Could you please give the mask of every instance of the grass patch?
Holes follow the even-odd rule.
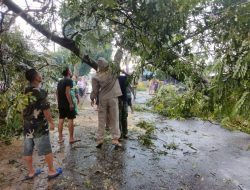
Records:
[[[137,112],[143,112],[150,111],[146,106],[142,104],[143,105],[139,104],[135,104],[137,105],[134,105],[134,110]]]
[[[92,182],[90,180],[86,180],[84,183],[84,184],[86,188],[93,188]]]
[[[177,150],[179,146],[175,143],[173,142],[169,144],[165,144],[164,147],[165,148],[169,150]]]

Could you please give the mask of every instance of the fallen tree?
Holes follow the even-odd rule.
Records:
[[[13,1],[9,0],[3,0],[2,3],[7,6],[9,10],[10,10],[22,18],[39,32],[49,39],[67,49],[71,51],[76,55],[85,63],[96,70],[97,68],[97,63],[88,56],[88,55],[81,52],[80,49],[73,40],[69,39],[65,37],[61,37],[52,32],[43,25],[39,23],[36,19],[29,15],[26,11],[22,9],[16,4]]]

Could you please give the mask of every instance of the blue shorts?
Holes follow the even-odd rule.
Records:
[[[36,138],[28,138],[24,137],[24,156],[32,156],[35,144],[38,150],[38,155],[40,156],[47,155],[53,152],[51,147],[49,135],[43,135],[43,136]]]

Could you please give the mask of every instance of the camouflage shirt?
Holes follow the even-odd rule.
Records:
[[[37,88],[29,86],[25,90],[25,94],[30,93],[35,99],[34,101],[30,101],[29,103],[23,111],[24,125],[24,135],[28,138],[39,137],[43,135],[49,134],[48,123],[42,111],[50,108],[50,104],[47,100],[47,92],[41,88]]]

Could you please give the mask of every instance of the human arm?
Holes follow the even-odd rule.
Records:
[[[99,92],[100,86],[98,80],[96,78],[92,78],[92,91],[90,95],[91,103],[92,106],[94,106],[94,102],[97,98]]]
[[[54,130],[55,127],[54,122],[51,115],[50,109],[45,109],[47,110],[43,110],[43,113],[48,122],[49,122],[50,126],[50,130]]]
[[[47,98],[48,94],[45,90],[42,89],[38,91],[33,90],[33,94],[35,92],[38,103],[36,104],[36,108],[37,110],[41,110],[42,111],[44,116],[49,123],[50,125],[50,130],[54,130],[55,127],[54,122],[51,115],[50,108],[50,103],[49,103]]]
[[[74,108],[73,102],[71,96],[70,92],[71,88],[71,86],[66,86],[66,90],[65,94],[66,92],[66,97],[69,103],[70,108],[71,112]]]

